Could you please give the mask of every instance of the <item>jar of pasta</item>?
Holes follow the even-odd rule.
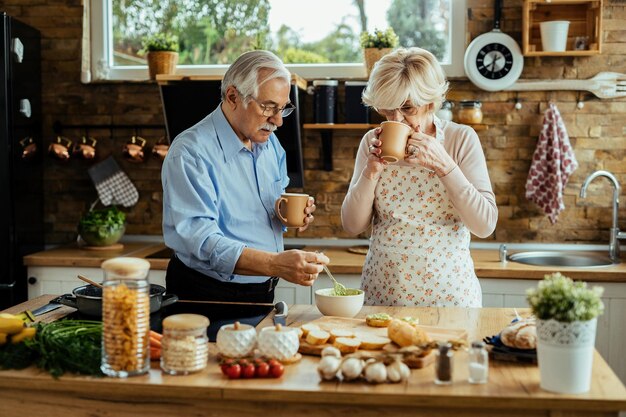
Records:
[[[150,308],[148,273],[150,266],[149,262],[140,258],[121,257],[110,259],[102,263],[101,267],[104,271],[102,310],[103,331],[102,344],[102,360],[101,370],[106,375],[116,377],[125,377],[147,373],[150,367],[149,350]]]
[[[478,124],[482,122],[483,116],[482,109],[481,111],[482,103],[479,101],[474,101],[469,100],[465,101],[459,101],[459,109],[457,115],[459,123],[468,124]]]
[[[162,323],[163,330],[161,364],[161,369],[168,374],[177,375],[182,375],[202,370],[206,367],[208,359],[208,345],[207,328],[209,325],[209,319],[204,316],[195,314],[177,314],[165,318]]]

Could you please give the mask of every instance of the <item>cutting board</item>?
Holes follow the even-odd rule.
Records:
[[[324,330],[329,331],[335,329],[345,329],[353,331],[357,337],[363,337],[363,335],[371,335],[387,337],[387,328],[380,328],[368,326],[364,319],[360,319],[328,316],[324,316],[308,323],[315,324]],[[467,331],[463,329],[454,329],[432,326],[419,326],[434,340],[446,340],[468,339]],[[311,345],[301,338],[299,352],[303,354],[320,356],[322,351],[325,347],[332,346],[330,343],[319,345]],[[432,353],[420,358],[413,358],[410,363],[406,363],[412,368],[421,368],[426,366],[434,361],[434,353]],[[388,352],[393,352],[398,350],[397,345],[391,343],[383,349]],[[373,353],[382,351],[364,351]],[[363,352],[362,349],[357,352]]]

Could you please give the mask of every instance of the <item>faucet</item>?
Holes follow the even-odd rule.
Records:
[[[619,199],[621,188],[617,178],[610,172],[602,170],[598,170],[589,175],[584,182],[580,191],[580,197],[585,199],[587,188],[595,178],[602,176],[607,178],[613,184],[613,201],[612,226],[610,230],[609,256],[612,261],[616,263],[620,263],[620,252],[619,239],[626,239],[626,232],[622,232],[619,230],[618,223]]]

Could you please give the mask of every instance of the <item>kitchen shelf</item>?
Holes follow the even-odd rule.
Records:
[[[603,0],[525,0],[523,7],[523,22],[522,33],[523,55],[528,56],[587,56],[600,54],[602,45],[602,6]],[[542,50],[540,22],[564,20],[570,21],[566,50],[562,52],[547,52]],[[583,50],[578,50],[574,47],[577,37],[587,37],[587,48]]]

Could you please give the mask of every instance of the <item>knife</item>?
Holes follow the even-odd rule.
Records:
[[[31,311],[29,310],[25,310],[15,315],[23,320],[26,323],[31,323],[35,322],[35,317],[42,315],[55,310],[61,307],[63,305],[56,303],[52,302],[55,300],[53,300],[47,304],[36,309]]]

